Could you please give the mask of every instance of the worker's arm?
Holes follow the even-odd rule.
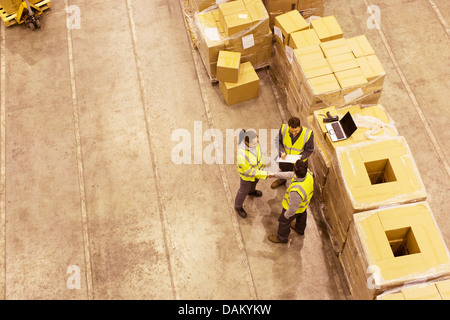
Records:
[[[302,154],[302,159],[306,159],[307,158],[313,153],[314,149],[314,134],[315,133],[311,132],[311,135],[308,141],[305,143]]]
[[[284,213],[285,218],[288,219],[295,215],[297,210],[302,202],[303,199],[302,198],[298,192],[294,191],[293,190],[290,194],[289,201],[289,206],[288,210]]]
[[[275,172],[274,174],[275,178],[279,179],[283,179],[290,180],[294,177],[295,173],[293,171],[290,171],[286,172]]]

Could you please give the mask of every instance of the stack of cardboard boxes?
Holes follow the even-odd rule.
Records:
[[[275,48],[272,64],[275,68],[274,77],[279,77],[276,82],[291,114],[298,116],[304,120],[315,111],[330,106],[340,107],[353,104],[376,104],[381,94],[385,76],[385,72],[372,47],[364,35],[351,38],[344,38],[343,32],[333,15],[311,21],[311,23],[302,29],[293,31],[292,27],[292,21],[285,19],[289,12],[276,17],[274,29],[275,38],[280,42]],[[282,66],[287,70],[281,70]]]
[[[323,16],[324,10],[324,0],[263,0],[266,7],[270,17],[270,25],[272,29],[275,23],[275,18],[280,15],[290,11],[295,10],[299,11],[302,16],[306,19],[312,16]]]
[[[216,74],[218,57],[219,51],[232,51],[241,53],[241,62],[250,62],[257,69],[264,67],[269,65],[272,51],[272,33],[269,26],[269,18],[266,10],[261,0],[235,0],[218,5],[218,8],[210,11],[197,13],[195,16],[198,34],[197,37],[197,46],[211,81],[216,83],[217,79]]]
[[[374,299],[379,295],[392,289],[402,287],[413,282],[420,282],[445,279],[449,275],[450,269],[450,257],[430,208],[426,202],[422,202],[413,204],[382,208],[361,213],[355,215],[349,230],[347,242],[343,252],[339,257],[346,273],[353,299]],[[403,292],[407,297],[415,292],[420,294],[423,289],[418,291],[413,288],[404,288]],[[448,282],[440,284],[438,281],[437,286],[442,288],[442,292],[448,294],[449,286]]]
[[[241,63],[241,52],[220,51],[217,64],[217,79],[219,82],[219,86],[227,105],[231,105],[253,99],[259,96],[259,78],[252,65],[251,62],[247,62]]]

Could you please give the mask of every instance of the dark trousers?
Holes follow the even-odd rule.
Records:
[[[282,242],[287,242],[290,232],[290,225],[293,220],[296,220],[295,227],[295,231],[296,231],[301,234],[303,234],[306,227],[307,215],[307,211],[306,209],[303,213],[297,214],[296,214],[288,219],[285,218],[284,214],[287,210],[283,208],[282,212],[278,220],[279,221],[279,225],[277,235],[278,239]]]
[[[242,180],[240,177],[240,187],[237,193],[235,200],[235,209],[241,209],[243,205],[245,199],[248,194],[254,192],[259,179],[255,179],[255,181],[248,181]]]

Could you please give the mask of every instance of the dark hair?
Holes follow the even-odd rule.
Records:
[[[247,131],[243,129],[242,130],[239,134],[239,144],[241,144],[245,137],[245,142],[248,144],[254,139],[257,137],[257,133],[252,130]]]
[[[299,178],[303,178],[306,176],[308,167],[308,163],[298,159],[294,165],[294,169],[295,175]]]
[[[289,127],[293,128],[297,128],[300,127],[301,123],[299,118],[297,117],[291,117],[288,122]]]

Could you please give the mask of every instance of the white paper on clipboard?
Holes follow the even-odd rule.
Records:
[[[278,157],[277,162],[282,163],[294,163],[302,158],[302,155],[286,155],[286,157],[287,158],[283,159],[280,157]]]

